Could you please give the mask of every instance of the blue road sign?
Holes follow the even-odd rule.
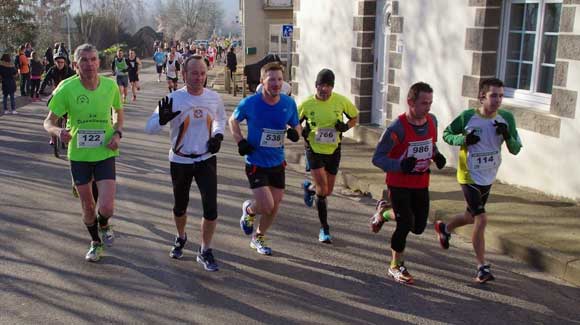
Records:
[[[289,24],[284,24],[286,25],[282,25],[282,37],[285,38],[290,38],[292,37],[293,29],[293,25]]]

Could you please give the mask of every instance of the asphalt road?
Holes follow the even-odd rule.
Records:
[[[42,124],[47,111],[44,103],[34,103],[19,109],[20,115],[0,116],[0,324],[37,324],[130,323],[161,324],[178,323],[201,324],[401,324],[450,324],[580,324],[580,290],[546,274],[532,270],[523,264],[503,255],[489,254],[497,280],[484,286],[471,282],[475,271],[470,243],[455,241],[453,251],[445,252],[440,249],[431,224],[422,236],[409,236],[406,264],[416,279],[415,285],[399,285],[387,276],[389,242],[394,223],[387,224],[378,235],[370,233],[367,221],[374,208],[374,202],[340,187],[329,200],[329,219],[334,240],[332,245],[317,243],[318,224],[316,210],[303,206],[300,184],[305,176],[298,166],[290,165],[287,174],[287,189],[278,218],[269,234],[273,256],[261,256],[249,247],[249,239],[239,229],[241,203],[250,196],[242,160],[228,132],[218,157],[219,188],[218,193],[219,223],[213,244],[220,271],[210,274],[195,262],[194,250],[198,248],[201,207],[198,191],[192,186],[189,216],[187,252],[181,261],[168,258],[175,230],[172,218],[172,197],[167,154],[169,146],[168,132],[153,136],[143,133],[145,122],[165,90],[163,82],[158,85],[150,67],[142,76],[144,83],[137,101],[126,105],[126,121],[121,156],[117,161],[118,190],[114,223],[117,240],[99,263],[88,263],[83,260],[90,240],[81,219],[79,201],[71,196],[68,161],[53,157]],[[223,96],[230,112],[238,99]]]

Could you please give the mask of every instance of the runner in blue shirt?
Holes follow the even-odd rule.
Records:
[[[285,179],[284,141],[286,137],[294,142],[298,142],[301,129],[298,118],[297,107],[293,99],[280,93],[283,82],[283,68],[279,63],[273,62],[264,66],[261,71],[261,78],[264,89],[261,94],[257,94],[242,100],[229,120],[230,129],[235,140],[238,144],[239,155],[245,156],[247,178],[253,192],[254,200],[247,200],[243,203],[240,225],[246,235],[253,235],[255,214],[263,216],[258,220],[256,231],[250,242],[250,247],[256,249],[258,253],[265,255],[271,255],[271,248],[267,245],[265,235],[274,220],[284,193]],[[248,127],[248,135],[246,140],[241,133],[240,123],[246,119]]]

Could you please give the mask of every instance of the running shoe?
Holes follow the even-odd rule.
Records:
[[[187,241],[187,236],[186,234],[184,239],[183,239],[178,236],[176,236],[174,244],[170,252],[169,256],[172,258],[176,259],[180,259],[183,255],[183,248],[184,248]]]
[[[486,282],[495,280],[495,279],[491,272],[489,264],[485,264],[478,268],[477,275],[476,273],[475,281],[481,284],[485,283]]]
[[[315,191],[310,190],[310,187],[312,183],[308,180],[305,180],[302,185],[304,193],[304,202],[306,206],[311,207],[313,206],[314,201]]]
[[[389,204],[383,200],[379,200],[376,205],[376,209],[373,215],[370,220],[371,231],[374,233],[378,233],[382,227],[384,223],[389,221],[391,219],[388,211],[387,211]]]
[[[329,232],[329,229],[320,228],[319,235],[319,242],[331,244],[331,236]]]
[[[89,262],[96,262],[100,260],[102,256],[104,250],[104,246],[103,243],[99,242],[92,241],[90,245],[89,251],[87,253],[85,257],[85,260]]]
[[[99,228],[99,234],[103,242],[106,246],[110,247],[113,245],[115,237],[111,224],[107,226],[102,228]]]
[[[436,221],[434,227],[439,239],[440,244],[443,249],[449,249],[449,243],[451,236],[451,234],[447,233],[446,228],[446,224],[441,221],[437,220],[439,221]]]
[[[214,272],[219,270],[217,263],[215,261],[212,251],[212,249],[208,249],[204,252],[202,254],[201,249],[201,248],[198,249],[197,258],[197,262],[203,265],[205,270],[210,272]]]
[[[265,236],[263,235],[255,235],[250,242],[250,247],[257,250],[258,253],[264,255],[270,255],[273,253],[272,252],[271,248],[267,246],[267,242]]]
[[[243,203],[242,208],[242,215],[240,219],[240,226],[243,232],[247,235],[251,235],[253,232],[253,227],[255,216],[251,215],[247,212],[247,208],[251,205],[251,200],[247,200]]]
[[[415,283],[413,278],[405,266],[401,264],[401,265],[394,267],[389,267],[388,274],[393,277],[395,281],[406,284],[411,284]]]

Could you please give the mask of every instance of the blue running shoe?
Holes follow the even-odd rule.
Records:
[[[273,253],[272,252],[271,248],[267,246],[267,244],[266,239],[264,235],[255,235],[250,242],[250,247],[256,249],[259,254],[266,255],[270,255]]]
[[[329,232],[329,229],[320,228],[319,237],[319,241],[323,243],[331,243],[331,236]]]
[[[314,197],[316,192],[309,189],[312,183],[308,180],[305,180],[302,185],[304,192],[304,202],[306,206],[311,207],[313,206],[314,201]]]
[[[253,232],[253,225],[255,216],[254,215],[250,215],[247,211],[247,207],[251,205],[251,200],[247,200],[243,203],[242,208],[242,215],[240,219],[240,226],[243,232],[247,235],[251,235]]]
[[[180,259],[183,255],[183,248],[184,248],[187,241],[187,236],[186,234],[184,239],[179,238],[181,237],[176,236],[174,245],[173,246],[169,254],[171,258]]]
[[[219,270],[218,266],[216,262],[211,249],[207,249],[206,251],[202,253],[200,248],[199,250],[198,248],[197,259],[196,257],[197,262],[203,265],[205,270],[210,272],[214,272]]]

